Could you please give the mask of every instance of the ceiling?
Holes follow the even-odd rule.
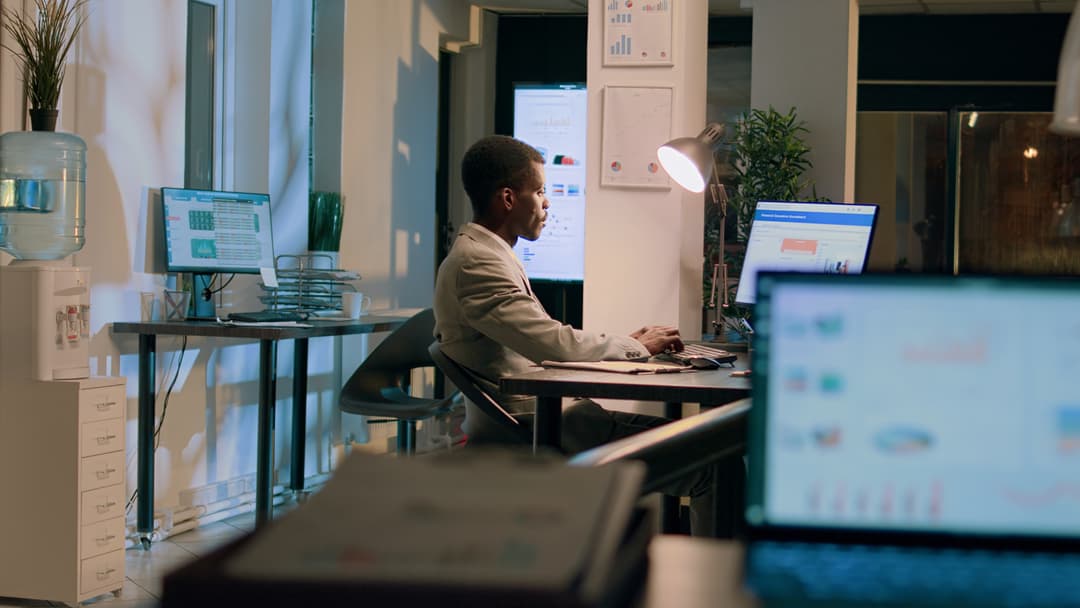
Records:
[[[1073,10],[1077,0],[858,0],[861,14],[963,14],[986,13],[1065,13]],[[475,4],[499,12],[587,13],[588,0],[476,0]],[[709,0],[709,14],[716,16],[750,16],[753,0]]]

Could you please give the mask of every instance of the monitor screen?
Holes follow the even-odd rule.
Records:
[[[748,441],[762,452],[751,455],[749,503],[771,523],[889,530],[968,531],[995,534],[1066,534],[1080,538],[1080,406],[1075,381],[1080,354],[1080,282],[1074,278],[907,275],[903,274],[851,276],[766,274],[760,277],[754,357],[754,416]],[[1001,323],[1026,310],[1023,323]]]
[[[584,240],[585,212],[587,92],[583,83],[529,84],[514,83],[514,136],[536,148],[544,157],[547,197],[550,203],[546,225],[537,241],[519,239],[514,249],[525,268],[528,278],[532,280],[579,282],[584,279]]]
[[[230,273],[258,273],[260,268],[273,268],[274,262],[269,195],[174,188],[162,188],[162,215],[164,227],[166,266],[169,272]]]
[[[737,304],[754,304],[755,298],[756,274],[764,270],[840,274],[857,274],[862,272],[866,262],[877,218],[878,206],[874,204],[821,203],[779,201],[759,201],[756,208],[735,298]]]

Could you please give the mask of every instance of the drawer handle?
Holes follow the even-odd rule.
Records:
[[[99,545],[107,543],[117,537],[115,535],[107,534],[106,536],[97,538],[95,540]]]
[[[113,434],[107,434],[96,438],[98,445],[103,445],[108,443],[117,438],[117,435]]]
[[[106,411],[118,403],[115,401],[104,401],[106,402],[97,403],[95,406],[98,411]]]
[[[106,479],[112,475],[110,474],[117,472],[117,469],[111,468],[107,468],[103,470],[95,472],[97,479]]]
[[[117,504],[115,501],[108,501],[103,504],[96,505],[96,509],[98,513],[105,513],[112,509],[111,508]]]
[[[108,568],[102,572],[101,570],[97,571],[96,576],[97,580],[101,581],[106,580],[111,577],[109,576],[117,570],[112,568]]]

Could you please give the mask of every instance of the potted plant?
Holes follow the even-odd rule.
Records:
[[[3,8],[1,21],[4,30],[13,42],[13,46],[4,45],[5,49],[12,53],[23,77],[24,94],[28,103],[32,130],[51,131],[55,129],[60,91],[64,80],[67,56],[75,39],[85,22],[85,15],[82,9],[88,0],[34,0],[37,15],[21,15],[10,8]]]
[[[749,309],[734,305],[734,296],[741,270],[746,244],[757,203],[762,200],[819,200],[812,182],[802,175],[812,164],[809,158],[810,148],[801,137],[808,132],[803,121],[798,119],[794,108],[783,114],[770,107],[766,110],[753,109],[741,116],[736,124],[730,145],[729,160],[735,174],[733,186],[725,188],[727,199],[726,211],[719,205],[708,205],[706,220],[706,259],[704,281],[706,298],[712,293],[714,279],[721,280],[714,270],[722,259],[727,266],[727,283],[717,287],[727,291],[727,299],[720,295],[715,308],[706,316],[737,321],[725,325],[740,334],[744,327],[736,320],[749,317]],[[725,229],[724,252],[720,251],[719,229]],[[721,310],[717,310],[725,299],[729,304]],[[719,336],[723,328],[714,326],[715,333]],[[803,198],[808,187],[811,191],[810,198]],[[722,224],[720,216],[726,212],[726,219]]]

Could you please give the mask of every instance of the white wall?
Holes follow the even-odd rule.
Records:
[[[818,194],[836,201],[854,201],[856,63],[858,43],[858,0],[754,0],[751,90],[751,107],[765,109],[771,106],[785,114],[793,105],[809,131],[805,139],[812,150],[810,158],[814,166],[805,175],[816,183]]]
[[[373,297],[373,308],[410,308],[431,306],[435,269],[435,177],[437,154],[438,50],[446,38],[469,39],[469,9],[465,0],[349,0],[345,8],[342,162],[342,191],[346,199],[341,254],[342,266],[361,272],[363,291]],[[367,343],[364,336],[344,339],[343,369],[351,369],[360,362],[356,354]]]
[[[668,324],[678,326],[683,336],[700,337],[702,301],[703,225],[703,195],[688,193],[673,183],[670,190],[652,190],[600,187],[600,160],[593,160],[587,170],[586,253],[582,324],[588,330],[628,333],[646,324]],[[604,0],[589,1],[588,48],[588,159],[601,159],[603,87],[607,85],[661,85],[674,87],[671,136],[696,135],[705,125],[707,6],[706,0],[681,0],[673,3],[673,67],[606,67],[602,65]],[[654,148],[665,142],[641,142]]]
[[[128,418],[129,486],[133,487],[136,419],[137,341],[131,336],[111,336],[109,323],[139,319],[138,291],[162,289],[166,278],[147,265],[143,251],[160,229],[147,219],[145,189],[183,183],[187,4],[186,0],[92,0],[87,7],[88,20],[73,52],[61,101],[59,129],[80,135],[88,145],[86,192],[86,247],[72,257],[75,264],[92,267],[91,367],[94,374],[128,377]],[[310,4],[290,1],[237,0],[223,3],[236,46],[228,93],[234,97],[236,112],[226,112],[227,139],[234,147],[226,162],[227,188],[271,193],[274,206],[274,230],[278,253],[299,253],[306,247],[307,136]],[[188,341],[184,362],[172,394],[155,461],[156,502],[160,507],[178,504],[181,489],[254,474],[257,388],[257,345],[195,338]],[[326,430],[335,424],[335,394],[340,381],[330,338],[312,341],[309,407],[309,473],[328,469]],[[287,463],[288,399],[291,383],[291,346],[285,343],[279,350],[278,463]],[[182,339],[158,338],[158,412]],[[0,127],[6,130],[22,127],[10,93],[11,75],[6,57],[0,75]],[[258,306],[253,277],[239,276],[225,293],[223,304],[234,309]]]
[[[451,88],[451,116],[449,132],[448,185],[449,210],[448,217],[455,230],[472,219],[472,209],[461,180],[460,165],[465,152],[472,143],[484,136],[494,133],[495,85],[494,81],[498,25],[498,15],[489,11],[483,11],[481,17],[479,44],[462,50],[452,61]]]

